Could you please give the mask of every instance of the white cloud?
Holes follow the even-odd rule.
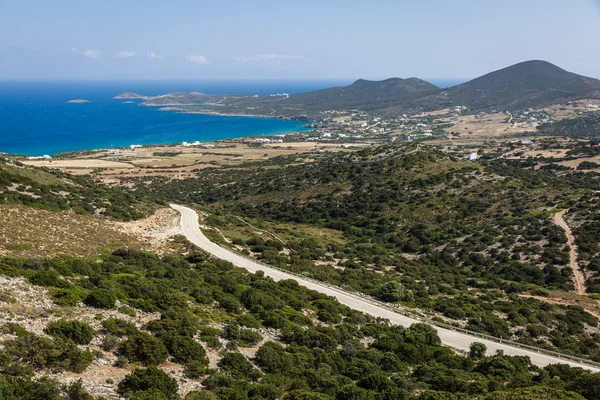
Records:
[[[75,52],[76,53],[80,51],[76,48],[72,48],[72,50],[71,48],[72,52]]]
[[[194,63],[201,64],[207,64],[210,62],[206,57],[202,55],[198,55],[188,54],[185,58],[189,61]]]
[[[271,53],[269,54],[261,54],[254,56],[249,57],[247,56],[237,57],[233,59],[238,63],[247,63],[251,61],[284,61],[303,60],[303,57],[299,55],[277,54]]]
[[[137,56],[137,52],[127,51],[122,51],[112,56],[115,58],[129,58]]]
[[[103,53],[98,50],[94,49],[88,49],[83,52],[83,53],[86,57],[94,59],[97,59],[101,57]]]
[[[161,55],[154,52],[151,52],[147,54],[147,57],[152,58],[150,59],[160,60],[164,59],[164,56]]]

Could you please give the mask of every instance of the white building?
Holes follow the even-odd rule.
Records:
[[[468,154],[466,158],[467,160],[472,161],[476,160],[480,157],[479,156],[477,152],[473,152],[469,154]]]
[[[52,157],[48,155],[44,155],[40,156],[33,156],[26,158],[29,160],[48,160],[52,159]]]

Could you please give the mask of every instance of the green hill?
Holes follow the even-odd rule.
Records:
[[[54,169],[27,166],[20,163],[0,158],[0,204],[18,204],[53,211],[72,210],[79,214],[96,214],[126,221],[143,217],[149,206],[134,194],[124,190],[97,185],[87,177],[69,175]]]
[[[271,264],[354,290],[428,312],[471,329],[544,347],[600,357],[595,348],[578,345],[590,338],[584,328],[585,324],[597,325],[597,320],[582,309],[552,305],[518,295],[573,291],[566,236],[560,228],[552,223],[551,214],[570,207],[569,218],[579,221],[577,232],[588,238],[598,229],[596,217],[600,211],[595,193],[584,186],[597,187],[589,178],[563,177],[549,171],[536,171],[500,162],[472,163],[424,146],[391,145],[371,148],[352,153],[321,154],[314,161],[291,165],[284,160],[270,160],[269,165],[259,163],[240,168],[205,170],[194,179],[137,186],[139,192],[168,201],[198,203],[211,215],[205,220],[230,240],[230,244]],[[600,291],[595,272],[599,250],[597,246],[579,254],[583,266],[590,264],[589,292]],[[564,336],[565,318],[579,325],[568,338]],[[519,317],[519,308],[537,316],[532,319]],[[540,321],[544,321],[544,334],[533,333]],[[215,230],[212,237],[223,241]],[[581,313],[574,319],[567,315]]]
[[[381,81],[369,81],[361,79],[348,86],[330,88],[316,91],[285,96],[211,96],[208,102],[219,105],[203,106],[203,110],[224,113],[276,116],[301,116],[318,117],[323,110],[364,110],[394,116],[415,112],[436,110],[457,106],[467,106],[472,112],[494,110],[520,110],[541,107],[573,100],[588,98],[600,98],[600,81],[567,71],[545,61],[533,60],[513,65],[484,75],[465,83],[445,89],[439,88],[425,81],[415,78],[404,79],[392,78]],[[167,97],[157,99],[165,104]]]

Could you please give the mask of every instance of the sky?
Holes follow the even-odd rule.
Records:
[[[0,79],[110,80],[115,79],[380,79],[392,77],[417,77],[425,79],[468,79],[525,60],[542,59],[579,74],[600,78],[600,0],[453,0],[230,0],[226,1],[180,0],[0,0]]]

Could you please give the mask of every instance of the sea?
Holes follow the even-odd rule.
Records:
[[[170,80],[166,81],[0,81],[0,153],[20,154],[34,156],[85,150],[124,147],[131,145],[169,144],[198,141],[212,141],[250,136],[281,134],[306,130],[303,122],[267,118],[220,116],[204,114],[189,114],[170,111],[162,111],[155,107],[139,106],[140,101],[129,102],[112,98],[123,92],[134,92],[144,95],[158,95],[170,92],[200,92],[210,94],[258,94],[297,93],[350,84],[352,80],[232,80],[188,81]],[[67,103],[74,99],[85,99],[91,102],[79,104]]]
[[[138,101],[129,102],[112,98],[123,92],[134,92],[145,95],[158,95],[177,91],[213,94],[259,94],[296,93],[351,83],[346,81],[316,80],[270,81],[214,81],[95,81],[91,82],[71,81],[0,81],[0,152],[29,155],[52,155],[66,152],[107,148],[126,147],[133,144],[148,145],[200,141],[212,141],[250,136],[281,134],[306,130],[303,122],[266,118],[219,116],[204,114],[189,114],[170,111],[162,111],[157,107],[140,106]],[[91,102],[79,104],[66,103],[73,99],[85,99]]]

